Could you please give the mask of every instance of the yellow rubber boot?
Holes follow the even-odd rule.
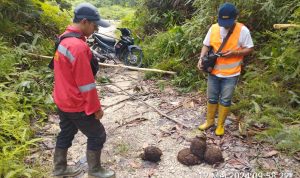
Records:
[[[218,114],[218,123],[217,127],[215,131],[215,133],[217,136],[221,136],[224,135],[225,130],[224,125],[226,118],[229,112],[229,107],[224,107],[226,106],[219,105]]]
[[[218,107],[218,104],[214,104],[208,103],[207,106],[207,118],[204,124],[200,125],[199,128],[200,130],[204,130],[208,129],[212,126],[213,126],[215,121],[214,117],[215,119],[215,114]]]

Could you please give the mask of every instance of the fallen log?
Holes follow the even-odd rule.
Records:
[[[176,72],[171,71],[167,71],[158,69],[144,68],[140,68],[131,66],[127,66],[122,64],[121,66],[121,64],[117,65],[112,64],[102,63],[99,62],[98,64],[101,66],[112,67],[118,67],[125,68],[138,71],[147,71],[151,72],[164,73],[174,75],[176,75]],[[33,53],[25,52],[25,54],[33,56],[38,58],[51,59],[53,58],[51,56],[47,56],[35,54]]]
[[[131,66],[127,66],[122,64],[116,65],[113,64],[99,63],[100,66],[115,67],[120,67],[129,69],[133,70],[142,71],[146,71],[153,72],[164,73],[174,75],[176,75],[176,72],[170,71],[166,71],[158,69],[142,68],[135,67]]]
[[[293,27],[296,28],[300,28],[300,25],[296,24],[274,24],[273,27],[275,29],[284,29]]]
[[[28,52],[25,52],[25,54],[33,56],[38,58],[51,59],[54,57],[48,56],[46,56],[32,53]]]

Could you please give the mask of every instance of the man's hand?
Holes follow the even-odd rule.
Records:
[[[239,56],[244,56],[249,55],[252,51],[253,53],[254,48],[253,47],[251,48],[245,48],[237,50],[233,50],[225,51],[226,52],[222,53],[222,57],[226,57]]]
[[[202,64],[202,57],[199,57],[199,61],[198,62],[197,67],[200,71],[204,70],[201,68],[203,67]]]
[[[209,47],[204,45],[202,46],[204,47],[202,47],[199,59],[197,66],[197,68],[201,71],[203,71],[202,60],[203,56],[204,56],[208,53],[209,49]]]
[[[232,57],[237,55],[237,52],[233,50],[227,50],[229,51],[224,51],[226,52],[222,53],[222,57],[223,57],[227,58]]]
[[[96,112],[95,113],[95,119],[100,120],[103,116],[104,114],[102,109],[101,109]]]

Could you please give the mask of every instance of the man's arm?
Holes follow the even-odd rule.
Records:
[[[253,46],[252,48],[246,48],[239,50],[235,51],[237,57],[238,56],[244,56],[248,55],[254,51],[254,50]]]
[[[233,50],[227,51],[222,55],[225,57],[240,56],[244,56],[248,55],[252,52],[254,51],[254,46],[253,42],[249,29],[245,26],[243,26],[241,32],[239,40],[239,45],[240,45],[242,49],[238,50]]]
[[[77,49],[74,53],[75,61],[74,61],[72,66],[72,70],[74,77],[74,79],[78,87],[81,94],[85,101],[85,111],[86,115],[95,114],[97,119],[100,119],[103,115],[100,102],[98,98],[95,81],[90,64],[90,60],[92,56],[88,48],[83,47],[81,48],[75,48]]]
[[[221,57],[227,57],[240,56],[244,56],[248,55],[255,50],[254,49],[253,47],[251,48],[244,48],[240,50],[231,50],[227,51],[221,55],[223,56]]]

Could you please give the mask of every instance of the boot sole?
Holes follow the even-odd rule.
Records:
[[[66,175],[54,176],[51,177],[56,178],[69,178],[79,175],[82,171],[79,172],[75,174],[70,175]]]
[[[212,125],[204,129],[201,129],[198,127],[199,130],[204,131],[209,129],[215,126],[216,125]]]

